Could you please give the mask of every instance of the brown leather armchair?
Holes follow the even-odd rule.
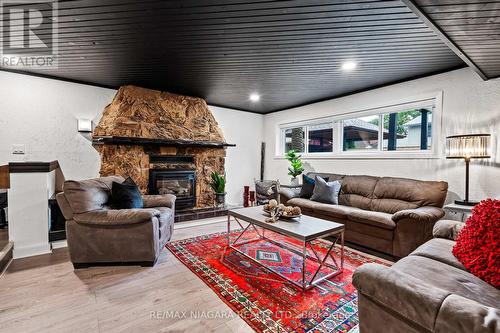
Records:
[[[62,192],[56,195],[57,201],[66,220],[66,230],[68,247],[71,260],[75,268],[84,268],[92,265],[117,263],[126,264],[139,264],[143,266],[153,266],[160,253],[172,236],[176,196],[172,195],[143,195],[144,209],[124,209],[118,210],[110,209],[107,205],[111,192],[112,181],[123,182],[123,178],[119,176],[111,176],[81,181],[65,181]]]

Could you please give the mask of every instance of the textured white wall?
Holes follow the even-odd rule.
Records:
[[[259,179],[260,175],[260,151],[263,134],[263,116],[258,114],[232,110],[219,107],[209,106],[211,110],[223,131],[226,142],[236,144],[236,147],[228,147],[226,151],[226,156],[227,194],[227,202],[234,204],[241,204],[243,199],[243,185],[252,185],[254,179]]]
[[[0,71],[0,165],[13,161],[40,161],[59,160],[65,179],[84,179],[98,176],[100,161],[97,151],[92,147],[89,135],[77,132],[77,118],[93,119],[96,124],[101,117],[104,107],[112,101],[116,91],[114,90]],[[253,182],[254,178],[259,176],[260,164],[260,147],[262,135],[263,119],[261,115],[210,106],[228,142],[237,144],[237,147],[227,149],[226,165],[228,180],[228,195],[227,199],[229,203],[240,203],[242,199],[242,186]],[[12,144],[26,144],[26,155],[14,155],[11,151]]]
[[[0,165],[12,161],[43,161],[58,160],[67,179],[82,179],[94,177],[98,174],[100,162],[98,153],[91,145],[88,135],[83,135],[77,131],[77,118],[92,119],[97,122],[105,106],[109,104],[115,94],[114,90],[95,87],[36,77],[9,73],[0,71]],[[26,155],[14,155],[11,151],[11,144],[26,144]]]
[[[275,158],[276,132],[279,124],[377,107],[384,105],[391,105],[390,101],[407,98],[411,100],[414,96],[443,91],[443,106],[441,143],[444,144],[444,137],[448,135],[478,132],[492,133],[494,143],[494,158],[487,160],[474,160],[471,164],[471,199],[481,199],[487,197],[500,197],[500,148],[497,143],[500,130],[500,79],[483,81],[469,69],[462,69],[446,73],[406,82],[341,98],[313,104],[266,115],[264,121],[265,140],[268,147],[266,159],[266,178],[278,179],[286,183],[290,181],[287,172],[287,161],[279,158]],[[448,180],[450,190],[449,201],[463,195],[465,166],[462,160],[446,160],[442,154],[438,159],[306,159],[307,172],[311,170],[347,174],[364,174],[382,176],[395,176],[431,180]]]

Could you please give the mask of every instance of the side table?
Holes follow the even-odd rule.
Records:
[[[467,219],[472,213],[473,206],[468,206],[453,203],[446,205],[443,207],[446,213],[445,218],[465,222]]]

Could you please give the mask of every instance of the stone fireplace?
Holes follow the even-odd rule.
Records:
[[[199,98],[178,95],[131,86],[124,86],[119,89],[111,104],[106,107],[102,117],[93,134],[93,144],[101,156],[101,176],[116,174],[131,177],[137,184],[143,193],[155,194],[170,193],[177,195],[176,209],[180,210],[190,208],[205,208],[214,206],[214,194],[209,184],[211,172],[224,173],[225,148],[233,145],[226,143],[223,134],[204,100]]]

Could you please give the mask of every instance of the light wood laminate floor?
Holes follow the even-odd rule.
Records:
[[[123,266],[95,267],[87,269],[73,270],[66,248],[55,249],[52,254],[14,260],[0,279],[0,332],[52,332],[76,333],[109,332],[254,332],[241,318],[236,316],[222,300],[194,274],[174,257],[167,249],[163,251],[155,267]],[[177,240],[214,232],[225,231],[226,225],[224,218],[218,218],[220,222],[198,226],[176,228],[173,239]],[[209,319],[196,318],[196,314],[200,315],[214,313],[219,313],[219,318]],[[168,318],[176,310],[179,315]],[[183,318],[184,311],[187,318]]]

